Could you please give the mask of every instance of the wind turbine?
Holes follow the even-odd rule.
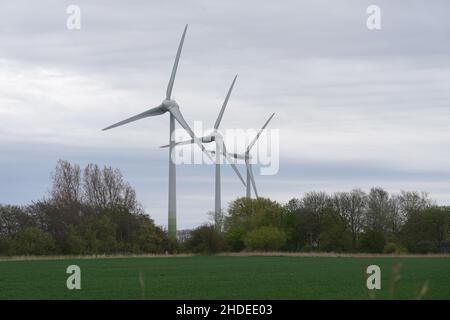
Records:
[[[247,173],[246,180],[246,197],[251,199],[251,193],[250,184],[252,185],[256,198],[258,198],[258,194],[252,168],[250,151],[257,141],[259,137],[268,124],[271,120],[275,114],[274,112],[268,119],[260,130],[252,141],[247,147],[244,153],[239,154],[237,153],[230,153],[226,156],[230,156],[236,159],[240,159],[245,161],[246,169]],[[215,154],[214,150],[212,153]]]
[[[187,131],[193,140],[206,154],[212,160],[209,154],[207,154],[205,149],[185,120],[176,101],[171,98],[173,86],[181,53],[188,25],[186,23],[178,48],[166,92],[166,97],[159,106],[155,107],[105,128],[102,130],[104,131],[138,120],[148,117],[161,115],[167,112],[170,113],[169,138],[169,185],[168,208],[168,231],[169,237],[176,238],[176,168],[174,163],[171,158],[172,153],[175,144],[174,140],[175,120]]]
[[[237,78],[237,74],[234,78],[226,96],[216,121],[214,127],[213,131],[208,135],[200,138],[202,142],[207,144],[210,143],[215,142],[216,149],[215,178],[215,210],[214,212],[216,216],[221,213],[221,181],[220,154],[224,154],[228,162],[229,162],[236,174],[244,185],[246,185],[233,160],[227,151],[223,138],[221,134],[218,130],[226,107],[231,94],[233,88]],[[181,141],[174,144],[177,146],[191,144],[195,141],[192,139],[189,140]],[[160,147],[163,148],[169,147],[169,145],[165,145]]]

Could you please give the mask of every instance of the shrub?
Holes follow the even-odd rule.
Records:
[[[247,250],[275,251],[280,249],[286,242],[286,235],[284,231],[278,228],[274,227],[267,226],[263,226],[247,233],[244,238],[244,242]]]
[[[192,231],[189,237],[186,242],[185,246],[187,250],[194,253],[213,254],[220,252],[223,248],[223,243],[222,234],[212,225],[202,225]]]
[[[388,254],[398,254],[405,253],[407,252],[406,248],[405,248],[399,244],[398,244],[394,242],[389,242],[384,246],[383,253]]]
[[[435,253],[439,252],[439,247],[432,241],[424,240],[420,240],[422,241],[418,241],[415,245],[411,246],[411,248],[412,252],[417,253],[423,254],[428,253]]]

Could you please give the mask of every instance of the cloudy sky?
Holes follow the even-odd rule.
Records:
[[[280,171],[274,176],[256,176],[260,194],[283,202],[311,190],[342,191],[358,187],[367,190],[372,186],[380,186],[392,192],[403,190],[427,191],[439,204],[450,204],[450,44],[449,1],[363,1],[245,1],[126,1],[27,1],[0,1],[0,203],[25,204],[43,197],[50,188],[50,174],[58,159],[64,159],[84,165],[91,162],[118,167],[137,191],[139,199],[157,224],[165,226],[167,218],[167,151],[157,148],[168,141],[168,116],[147,119],[107,132],[100,132],[101,128],[160,104],[164,96],[178,42],[185,24],[189,25],[173,93],[189,124],[202,120],[205,126],[212,126],[233,76],[238,73],[238,79],[222,122],[223,128],[259,128],[273,111],[277,113],[269,127],[280,131]],[[213,209],[213,167],[205,165],[177,166],[178,190],[178,223],[180,229],[193,227],[207,220],[206,212]],[[223,205],[246,192],[228,166],[223,167]],[[376,3],[381,9],[381,30],[371,31],[366,28],[366,7]],[[68,30],[66,9],[72,3],[81,8],[81,30]]]

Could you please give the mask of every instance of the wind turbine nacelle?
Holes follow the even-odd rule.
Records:
[[[215,138],[213,136],[209,135],[207,136],[205,136],[201,138],[201,139],[203,143],[209,143],[215,141]]]
[[[162,105],[167,111],[173,108],[179,108],[179,106],[175,100],[169,100],[165,99],[164,101],[163,99]]]
[[[230,154],[233,158],[243,160],[247,159],[251,159],[250,155],[248,153],[246,157],[246,154],[244,154],[230,153]]]

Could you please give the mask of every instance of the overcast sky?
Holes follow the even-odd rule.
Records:
[[[167,226],[167,152],[158,148],[168,140],[168,116],[150,118],[103,133],[101,128],[160,104],[164,96],[178,42],[185,24],[189,25],[173,93],[188,123],[200,120],[212,127],[233,76],[239,74],[233,93],[222,121],[222,128],[259,128],[273,111],[277,114],[268,127],[280,130],[280,172],[274,176],[255,175],[260,194],[283,202],[312,190],[343,191],[358,187],[367,191],[371,186],[380,186],[392,192],[403,190],[427,191],[439,204],[450,204],[450,42],[450,1],[334,1],[161,1],[43,1],[0,1],[0,203],[25,204],[43,197],[51,187],[50,174],[58,159],[64,159],[84,165],[91,162],[118,167],[137,191],[139,200],[157,224]],[[214,207],[213,166],[177,166],[178,190],[178,229],[193,227],[207,220],[206,212]],[[245,190],[228,166],[223,166],[223,206],[236,197],[244,195]],[[366,28],[366,7],[376,3],[381,9],[381,30],[371,31]],[[67,8],[72,3],[81,8],[81,30],[67,30]]]

